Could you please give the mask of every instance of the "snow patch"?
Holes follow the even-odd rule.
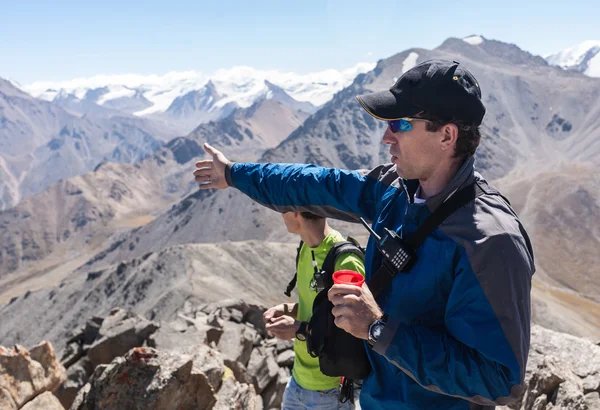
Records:
[[[402,67],[402,73],[404,73],[412,68],[417,64],[417,60],[419,56],[416,52],[411,52],[405,59],[403,62]]]
[[[7,81],[16,88],[20,90],[24,89],[23,88],[19,82],[15,80],[10,78],[6,78]]]
[[[126,97],[133,97],[136,93],[135,89],[133,89],[123,86],[118,86],[114,87],[111,87],[109,91],[101,96],[97,101],[97,104],[102,105],[106,102],[112,100],[119,98]],[[80,99],[85,96],[85,92],[83,92],[83,95],[75,94]]]
[[[544,56],[547,62],[551,65],[559,66],[563,68],[569,68],[581,64],[589,53],[600,53],[600,40],[589,40],[563,50],[557,53]]]
[[[58,91],[54,89],[50,88],[37,95],[33,95],[35,96],[46,101],[52,101],[59,95],[59,91]],[[31,94],[31,92],[26,89],[25,90],[25,91]]]
[[[484,40],[481,36],[474,35],[462,39],[464,41],[469,44],[474,46],[482,44],[484,41]]]
[[[585,74],[591,77],[600,77],[600,50],[593,58],[588,61],[588,65],[587,69],[584,74]]]

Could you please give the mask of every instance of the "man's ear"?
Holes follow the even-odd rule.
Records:
[[[459,130],[457,125],[450,123],[448,123],[441,128],[441,141],[440,139],[441,146],[441,150],[446,151],[444,150],[452,149],[456,146],[456,142],[458,138],[458,134]]]
[[[294,225],[295,223],[296,228],[299,232],[297,233],[304,231],[306,225],[306,221],[302,216],[300,212],[294,212],[293,215]]]

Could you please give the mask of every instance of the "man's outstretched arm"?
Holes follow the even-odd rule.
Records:
[[[400,188],[390,186],[398,177],[391,165],[381,166],[369,171],[350,171],[303,164],[280,164],[232,163],[219,151],[205,144],[205,150],[211,155],[212,159],[196,162],[195,179],[201,189],[223,189],[231,185],[263,205],[280,212],[297,211],[307,211],[322,216],[356,222],[361,217],[372,221],[377,210],[377,204],[383,194]]]

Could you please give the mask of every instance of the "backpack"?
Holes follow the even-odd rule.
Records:
[[[320,270],[315,269],[314,280],[319,291],[313,303],[312,314],[308,327],[309,333],[306,337],[306,343],[308,352],[311,356],[319,359],[319,366],[322,373],[328,376],[344,378],[342,384],[339,398],[341,402],[353,399],[352,385],[354,380],[363,379],[370,373],[371,367],[364,345],[364,341],[353,336],[335,325],[332,311],[333,305],[328,299],[327,294],[333,283],[332,277],[338,258],[346,254],[353,254],[363,260],[365,251],[354,238],[348,237],[346,241],[337,242],[332,247],[325,258]],[[297,272],[284,293],[289,296],[296,284]],[[296,265],[297,267],[303,242],[301,241],[297,250]]]
[[[353,238],[348,236],[345,241],[335,242],[325,258],[322,266],[316,276],[321,276],[323,281],[321,287],[329,289],[333,284],[332,276],[335,270],[335,265],[339,257],[343,254],[354,254],[362,260],[364,261],[365,249]],[[291,293],[295,287],[297,282],[297,267],[299,262],[301,250],[304,243],[301,239],[297,248],[296,260],[295,264],[296,270],[292,279],[288,284],[284,293],[286,296],[291,297]],[[316,283],[321,281],[315,277]]]

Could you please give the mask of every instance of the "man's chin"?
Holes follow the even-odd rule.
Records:
[[[396,169],[396,172],[400,178],[405,179],[409,179],[403,169],[398,165],[397,160],[394,164]]]

